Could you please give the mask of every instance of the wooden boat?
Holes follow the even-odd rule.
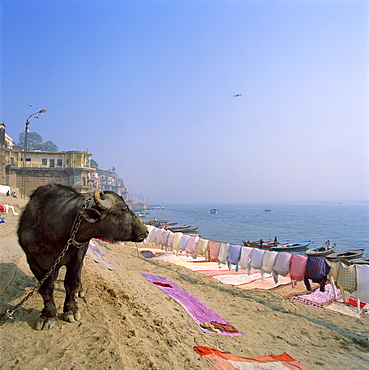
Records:
[[[325,257],[329,260],[338,260],[343,259],[350,260],[350,261],[354,259],[361,258],[365,250],[365,248],[361,249],[356,249],[340,252],[335,252]]]
[[[275,244],[274,243],[274,242],[267,243],[263,243],[262,249],[271,249],[272,247],[276,247],[285,245],[289,243],[289,240],[282,240],[280,241]],[[260,245],[256,246],[256,247],[260,248]]]
[[[302,242],[290,244],[286,244],[279,246],[269,248],[274,251],[299,251],[304,250],[311,244],[312,240],[308,240]]]
[[[252,241],[244,241],[243,239],[243,242],[244,246],[255,247],[260,247],[260,240]],[[266,244],[272,243],[270,239],[265,239],[267,240],[263,240],[263,245]]]
[[[173,232],[191,233],[197,231],[198,227],[190,225],[172,224],[170,225],[166,225],[167,229]]]
[[[349,261],[353,263],[356,264],[368,264],[369,266],[369,257],[362,257],[360,258],[356,258]]]
[[[321,246],[319,246],[308,249],[305,253],[308,257],[323,257],[329,255],[334,252],[335,252],[335,246],[327,250],[324,245]]]

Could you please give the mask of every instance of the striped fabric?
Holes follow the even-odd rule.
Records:
[[[337,280],[337,286],[339,287],[341,291],[343,290],[347,291],[351,293],[355,292],[357,289],[356,269],[356,265],[347,266],[341,262],[338,279]]]
[[[325,291],[325,286],[327,279],[328,274],[331,268],[325,259],[320,257],[309,257],[307,262],[304,280],[307,290],[311,290],[309,279],[316,283],[320,283],[320,291],[323,292]]]

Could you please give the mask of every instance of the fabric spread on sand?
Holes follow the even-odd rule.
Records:
[[[280,276],[278,281],[276,284],[272,276],[270,276],[264,279],[265,280],[259,279],[245,284],[239,285],[236,287],[243,289],[251,290],[258,289],[269,290],[277,287],[281,285],[291,284],[290,277],[288,276],[286,277]]]
[[[240,269],[236,272],[237,271],[230,271],[227,269],[214,269],[210,270],[193,270],[207,276],[212,277],[214,277],[220,275],[238,275],[247,274],[247,271]]]
[[[230,275],[227,274],[215,276],[212,277],[214,278],[221,282],[225,284],[238,286],[244,284],[249,283],[251,282],[262,278],[261,273],[259,273],[261,272],[253,274],[249,275],[250,274]]]
[[[312,370],[286,353],[279,355],[272,355],[252,357],[241,356],[230,353],[217,350],[210,347],[206,347],[194,346],[194,351],[207,360],[217,370],[251,370],[255,369],[272,370],[284,370],[289,369]]]
[[[91,257],[92,257],[95,262],[104,264],[109,270],[113,270],[114,271],[116,270],[114,266],[109,262],[106,260],[104,255],[95,244],[91,241],[90,240],[86,254],[87,255]]]
[[[276,287],[269,290],[270,291],[278,294],[284,298],[289,298],[297,295],[308,294],[309,292],[306,288],[306,287],[303,281],[297,281],[294,288],[293,289],[291,281],[289,284],[288,284]],[[312,283],[311,286],[312,286],[312,290],[314,290],[320,286],[320,285],[316,283]]]
[[[330,304],[332,302],[336,299],[331,284],[327,284],[325,288],[325,291],[323,292],[318,289],[314,290],[312,293],[304,295],[298,295],[291,298],[292,300],[297,301],[306,305],[315,306],[313,307],[321,308],[326,305]],[[339,290],[337,292],[339,299],[341,296],[341,294]]]
[[[219,268],[218,269],[218,264],[216,263],[211,262],[202,264],[203,263],[195,264],[188,262],[183,261],[177,262],[174,261],[173,263],[187,268],[193,271],[198,271],[200,272],[202,270],[216,269],[226,271],[224,272],[229,272],[229,271],[227,266],[222,266]]]
[[[209,323],[212,321],[228,325],[232,325],[223,318],[201,302],[198,298],[187,292],[170,280],[165,277],[151,274],[141,273],[141,275],[156,286],[182,306],[189,315],[200,328],[206,333],[214,333],[214,332],[201,326],[204,322]],[[240,332],[234,333],[224,332],[216,333],[220,335],[230,336],[232,337],[244,334]],[[170,287],[164,286],[166,285],[170,285]],[[162,283],[159,286],[158,283]]]
[[[356,307],[349,305],[343,304],[345,303],[339,302],[334,301],[329,304],[330,305],[324,306],[324,308],[329,309],[333,311],[338,312],[345,315],[357,318],[360,318],[360,314],[358,312]]]

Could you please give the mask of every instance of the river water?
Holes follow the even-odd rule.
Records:
[[[303,204],[172,204],[162,205],[162,209],[149,210],[149,214],[142,218],[144,222],[154,219],[166,219],[173,222],[198,226],[198,232],[203,238],[227,242],[242,245],[242,240],[274,239],[275,235],[280,240],[288,239],[292,243],[308,240],[314,240],[310,247],[321,245],[330,240],[331,244],[336,243],[336,251],[342,251],[350,249],[366,248],[364,256],[369,256],[369,204],[334,204],[330,203],[310,204]],[[216,208],[217,214],[209,213],[212,208]]]

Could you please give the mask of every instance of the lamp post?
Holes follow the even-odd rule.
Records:
[[[40,118],[40,113],[44,113],[48,110],[46,109],[41,109],[41,110],[28,116],[25,123],[24,147],[23,152],[23,167],[22,186],[22,195],[24,199],[26,195],[26,175],[25,171],[26,163],[27,140],[29,129],[30,119],[33,118]]]

